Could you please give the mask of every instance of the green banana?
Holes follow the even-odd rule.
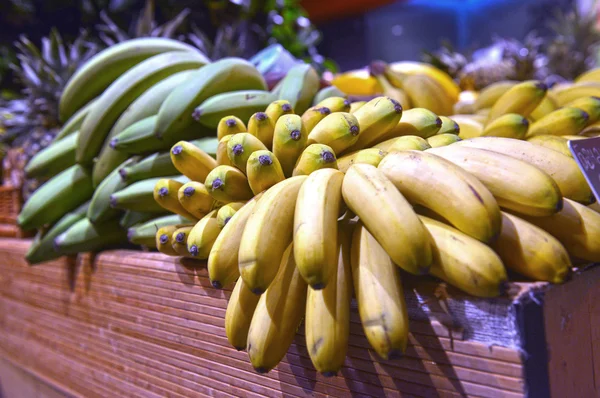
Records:
[[[293,66],[288,72],[286,76],[282,79],[281,88],[279,95],[279,99],[289,101],[296,113],[301,114],[305,112],[311,105],[315,96],[319,90],[320,82],[319,76],[311,65],[307,64],[301,64]]]
[[[148,212],[160,213],[164,212],[163,207],[158,204],[154,199],[154,186],[163,178],[151,178],[131,184],[125,188],[114,193],[110,197],[110,205],[115,208],[127,210],[132,210]],[[184,183],[189,181],[188,177],[180,176],[172,176],[168,178]]]
[[[87,218],[83,218],[74,224],[54,240],[55,249],[61,254],[74,254],[84,252],[97,251],[115,245],[122,244],[127,242],[127,235],[125,230],[118,224],[118,219],[114,219],[100,224],[93,224]]]
[[[45,178],[50,178],[70,167],[75,164],[75,149],[76,149],[78,133],[76,132],[59,141],[54,141],[47,147],[38,152],[27,164],[24,171],[28,177]]]
[[[236,91],[215,95],[211,97],[195,108],[192,115],[194,119],[202,125],[212,129],[216,129],[221,119],[226,116],[231,115],[235,116],[243,120],[248,120],[254,113],[265,110],[268,105],[276,99],[273,94],[267,91],[255,90],[244,90],[242,91]]]
[[[67,213],[80,205],[91,197],[93,193],[91,177],[88,171],[78,165],[74,165],[54,177],[41,186],[27,201],[24,205],[16,221],[23,230],[27,230],[41,227],[47,224],[51,224],[55,222]]]
[[[164,152],[160,153],[155,153],[137,162],[131,164],[119,166],[117,169],[122,180],[130,183],[154,177],[164,177],[177,174],[178,170],[173,165],[169,152]]]
[[[33,242],[25,255],[25,258],[30,265],[37,264],[55,259],[62,256],[54,250],[54,239],[68,229],[74,224],[84,218],[86,214],[89,201],[74,210],[66,214],[53,225],[47,232],[43,233],[40,231]]]
[[[195,53],[199,59],[203,59],[203,65],[211,61],[205,57],[195,48],[180,41],[163,38],[149,38],[145,37],[126,41],[109,47],[95,56],[75,73],[68,81],[61,95],[59,107],[60,120],[67,120],[78,110],[95,97],[99,95],[116,80],[133,67],[147,59],[161,53],[177,51],[187,51]]]
[[[151,239],[154,240],[157,232],[160,228],[168,226],[189,224],[193,223],[193,221],[176,214],[166,215],[158,217],[157,218],[155,213],[155,218],[145,222],[137,224],[127,230],[127,238],[131,243],[138,244],[142,244],[150,247],[154,247],[156,243],[149,244]]]
[[[346,97],[346,94],[341,91],[341,90],[334,86],[331,86],[320,89],[314,97],[312,105],[316,106],[324,100],[328,98],[335,97]],[[346,112],[349,110],[345,110]],[[320,105],[323,106],[325,105]]]
[[[204,56],[198,53],[188,52],[171,52],[154,56],[137,65],[115,80],[100,96],[86,117],[80,129],[76,158],[77,162],[81,164],[89,164],[99,152],[113,125],[130,104],[152,86],[175,73],[185,70],[197,68],[204,64]]]
[[[87,104],[70,117],[64,124],[61,129],[57,134],[54,139],[56,141],[62,140],[64,138],[78,131],[82,125],[85,118],[95,103],[97,99],[93,99]]]
[[[185,84],[178,87],[166,98],[158,113],[159,117],[154,132],[158,138],[171,139],[179,134],[179,132],[194,124],[192,116],[194,109],[210,98],[223,93],[242,90],[266,90],[267,86],[265,80],[252,64],[240,58],[226,58],[203,67],[194,73]],[[247,120],[247,117],[241,117],[242,120]],[[218,126],[218,120],[214,127]]]
[[[156,213],[139,212],[131,210],[127,210],[121,218],[119,224],[123,228],[127,229],[132,227],[138,224],[141,224],[153,219],[156,218]]]

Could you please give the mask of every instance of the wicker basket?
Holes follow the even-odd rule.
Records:
[[[23,202],[22,193],[22,187],[24,175],[23,171],[18,167],[21,154],[18,150],[10,149],[6,155],[2,163],[3,168],[2,172],[3,178],[3,182],[0,188],[0,237],[15,237],[20,238],[32,236],[31,232],[24,232],[17,226],[17,218],[20,212]]]

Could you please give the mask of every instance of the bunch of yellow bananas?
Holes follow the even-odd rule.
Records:
[[[381,96],[367,102],[351,103],[343,97],[327,97],[297,116],[288,100],[277,100],[245,121],[233,116],[222,117],[217,128],[219,143],[215,159],[184,140],[174,145],[170,152],[174,167],[192,181],[186,183],[165,179],[155,184],[155,200],[165,208],[197,223],[165,226],[156,233],[156,247],[165,254],[208,260],[209,277],[216,289],[236,283],[226,311],[226,335],[235,349],[247,349],[253,367],[259,372],[268,372],[283,359],[303,318],[308,351],[315,368],[325,375],[333,375],[344,365],[350,328],[350,300],[355,296],[366,337],[375,351],[386,360],[404,353],[408,339],[408,319],[399,269],[417,275],[430,274],[477,297],[495,297],[507,290],[507,268],[530,279],[561,283],[570,272],[572,261],[600,261],[600,213],[586,206],[595,200],[573,158],[523,137],[538,137],[555,123],[543,122],[558,109],[539,119],[538,130],[523,121],[544,101],[546,89],[535,81],[515,85],[494,101],[484,120],[474,120],[475,115],[441,116],[425,108],[402,109],[397,99]],[[596,99],[584,98],[568,107],[570,117],[597,109]]]

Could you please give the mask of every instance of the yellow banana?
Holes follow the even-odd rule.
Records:
[[[248,130],[246,126],[243,121],[234,115],[230,115],[222,118],[219,123],[217,127],[217,139],[222,140],[225,136],[235,134],[242,132],[247,132]]]
[[[217,203],[213,197],[209,193],[203,183],[194,181],[190,181],[180,187],[177,193],[178,200],[182,207],[196,219],[200,219],[216,207],[217,207]]]
[[[455,102],[457,101],[461,93],[459,87],[449,75],[443,71],[427,63],[411,61],[400,61],[398,62],[390,63],[387,68],[394,72],[396,76],[420,74],[424,74],[437,81],[442,86],[449,97]],[[398,84],[389,77],[392,84]]]
[[[588,209],[589,208],[599,213],[600,213],[600,202],[595,202],[595,203],[588,205]]]
[[[427,139],[427,142],[430,146],[432,148],[440,147],[450,145],[454,143],[462,140],[458,135],[454,134],[438,134]]]
[[[329,97],[321,101],[314,106],[318,108],[323,107],[327,108],[332,112],[350,112],[351,104],[349,100],[342,97],[336,96],[334,97]]]
[[[180,141],[171,148],[171,159],[176,169],[184,175],[192,180],[202,182],[204,181],[209,172],[217,166],[217,161],[208,154],[191,143],[186,141]]]
[[[266,150],[267,148],[258,138],[249,133],[239,133],[231,137],[227,143],[227,152],[230,162],[233,164],[246,175],[246,166],[248,158],[254,151],[261,150]]]
[[[479,94],[475,100],[473,106],[475,111],[480,110],[486,108],[491,108],[498,100],[498,99],[510,89],[518,83],[515,81],[502,81],[494,83],[487,86],[480,91]]]
[[[588,126],[582,130],[581,135],[587,136],[588,137],[592,137],[597,136],[600,132],[600,121],[597,122],[592,124]]]
[[[460,127],[458,123],[450,118],[446,116],[439,116],[439,117],[442,122],[441,128],[437,131],[436,135],[446,134],[453,134],[458,135],[460,132]]]
[[[585,82],[596,82],[600,83],[600,68],[593,68],[579,75],[575,80],[576,83]]]
[[[244,206],[248,202],[244,201],[239,202],[232,202],[225,205],[218,209],[216,219],[217,217],[217,221],[218,227],[222,229],[230,220],[236,212]]]
[[[315,369],[326,377],[334,376],[341,368],[345,360],[348,346],[350,323],[350,307],[352,296],[351,245],[352,233],[352,225],[346,221],[341,221],[338,231],[335,262],[329,284],[324,289],[318,290],[308,287],[306,303],[305,328],[306,342],[308,352]]]
[[[453,107],[457,100],[449,95],[440,84],[433,79],[425,75],[416,74],[405,78],[402,82],[404,89],[409,98],[411,106],[415,108],[425,108],[430,110],[438,115],[443,115],[447,116],[453,114]]]
[[[253,315],[248,334],[247,346],[251,364],[258,373],[266,373],[275,367],[285,355],[294,338],[305,312],[306,305],[307,285],[300,275],[294,261],[292,244],[291,243],[282,255],[281,264],[276,264],[279,269],[276,276],[264,294],[261,295]]]
[[[280,117],[286,114],[293,114],[294,112],[293,108],[289,101],[285,100],[276,100],[271,103],[265,110],[265,114],[266,113],[274,126],[276,124]]]
[[[317,170],[325,168],[329,168],[338,169],[337,162],[335,153],[331,147],[323,144],[312,144],[307,146],[300,156],[296,164],[292,173],[293,176],[308,175]]]
[[[212,170],[207,177],[205,182],[205,186],[210,195],[216,200],[220,202],[226,203],[238,201],[248,200],[253,197],[253,193],[246,177],[240,170],[230,166],[221,165]]]
[[[405,352],[408,342],[409,326],[408,315],[400,275],[397,268],[386,251],[362,223],[358,223],[354,230],[351,248],[351,263],[354,288],[359,314],[365,335],[371,346],[382,359],[397,359]]]
[[[265,112],[257,112],[250,117],[248,124],[248,133],[256,137],[264,144],[265,148],[271,148],[272,146],[274,130],[274,123]]]
[[[503,212],[502,232],[498,238],[491,246],[503,261],[507,268],[533,280],[555,283],[562,283],[568,275],[572,265],[567,251],[559,241],[547,232],[513,215]]]
[[[279,161],[286,177],[291,176],[296,163],[306,146],[308,135],[304,127],[300,116],[296,115],[283,115],[277,122],[275,128],[273,144],[273,152],[275,156]]]
[[[462,139],[466,139],[470,138],[479,137],[483,135],[484,127],[483,123],[470,115],[454,115],[450,117],[459,124],[460,131],[459,132],[459,137]]]
[[[321,289],[327,286],[337,264],[338,250],[336,239],[338,226],[337,222],[342,200],[341,189],[344,174],[338,170],[330,169],[320,169],[308,176],[299,191],[296,203],[294,219],[294,251],[295,261],[300,273],[306,282],[314,289]]]
[[[207,259],[214,243],[222,228],[218,225],[217,218],[217,210],[212,210],[196,223],[189,233],[187,240],[187,249],[193,258],[205,260]]]
[[[431,147],[426,140],[418,136],[409,135],[396,138],[392,144],[385,149],[388,153],[399,152],[397,151],[415,150],[422,151],[431,148]]]
[[[564,107],[578,108],[584,111],[588,116],[587,126],[591,125],[595,123],[600,120],[600,97],[583,97],[570,102]]]
[[[458,229],[468,235],[483,242],[490,242],[500,233],[501,223],[501,214],[497,203],[491,192],[478,179],[455,164],[431,153],[415,151],[392,153],[385,157],[377,168],[393,183],[409,202],[423,206],[432,210],[443,217]]]
[[[239,251],[239,260],[240,274],[248,288],[256,294],[262,294],[269,286],[275,277],[284,252],[293,238],[294,211],[299,190],[306,177],[300,176],[286,179],[267,190],[260,199],[249,217],[242,236]]]
[[[494,196],[499,206],[533,216],[545,216],[553,214],[560,210],[562,206],[562,199],[560,190],[552,178],[540,169],[526,162],[507,155],[486,150],[455,145],[428,150],[428,152],[443,158],[462,168],[483,183]]]
[[[350,166],[354,164],[370,164],[377,167],[380,162],[387,153],[383,150],[376,148],[368,148],[366,149],[360,150],[343,156],[337,160],[338,168],[341,171],[345,173]]]
[[[493,136],[519,139],[523,139],[527,133],[529,126],[529,121],[524,117],[518,114],[513,113],[509,113],[498,117],[485,126],[481,135],[482,136]]]
[[[553,92],[556,98],[557,106],[562,107],[571,102],[584,97],[600,97],[600,82],[579,82],[567,87],[554,89]]]
[[[432,260],[429,236],[411,206],[384,173],[373,166],[365,164],[354,164],[347,171],[342,186],[342,194],[345,202],[349,209],[357,215],[389,255],[394,263],[410,273],[417,274],[427,273]]]
[[[181,226],[176,229],[173,233],[171,237],[172,248],[179,256],[190,257],[190,253],[188,252],[187,243],[187,239],[189,234],[193,227],[194,226]]]
[[[322,107],[314,106],[305,111],[302,116],[302,123],[304,127],[309,134],[317,124],[327,116],[331,114],[330,108],[326,107]]]
[[[539,105],[533,110],[529,116],[530,120],[536,121],[540,119],[550,113],[558,109],[556,102],[552,93],[548,91],[546,95]]]
[[[378,94],[382,92],[382,89],[376,79],[370,75],[369,71],[365,69],[350,71],[335,75],[332,80],[331,84],[343,92],[350,95],[365,96]]]
[[[575,140],[580,140],[588,138],[590,138],[582,135],[562,135],[564,136],[560,136],[568,141]]]
[[[245,228],[247,221],[257,202],[262,195],[260,194],[249,201],[233,215],[220,232],[211,249],[208,260],[207,267],[211,284],[216,288],[221,288],[228,285],[236,280],[240,275],[239,271],[238,254],[243,232]]]
[[[559,152],[572,158],[574,157],[568,147],[568,140],[565,136],[545,135],[538,135],[530,137],[526,140],[533,144],[548,148]]]
[[[244,284],[242,279],[238,278],[228,302],[225,317],[225,330],[228,341],[236,350],[240,351],[246,348],[249,327],[256,307],[261,296],[253,294]]]
[[[272,152],[265,150],[260,150],[252,153],[247,162],[247,176],[250,187],[255,195],[267,189],[285,179],[281,165],[279,161]]]
[[[589,117],[587,113],[579,108],[564,107],[551,113],[531,124],[526,137],[530,137],[538,135],[577,135],[585,128]]]
[[[368,102],[366,101],[356,101],[351,103],[349,113],[354,113]]]
[[[235,166],[229,159],[227,152],[227,144],[229,140],[234,136],[232,134],[222,137],[219,141],[216,153],[216,161],[218,165],[222,165]]]
[[[547,86],[541,82],[532,80],[516,84],[498,98],[492,107],[488,117],[488,121],[494,120],[500,116],[509,113],[517,113],[527,118],[531,113],[542,101],[547,91]]]
[[[507,289],[507,275],[503,263],[496,253],[489,247],[452,227],[443,223],[423,216],[419,216],[433,239],[433,255],[434,259],[430,274],[474,296],[481,297],[494,297],[505,293]]]
[[[178,181],[171,179],[165,178],[159,180],[155,185],[153,193],[154,199],[160,206],[169,211],[180,215],[191,220],[197,219],[196,217],[185,209],[180,203],[178,197],[178,191],[184,184]]]
[[[578,166],[575,161],[571,158],[553,150],[546,148],[524,141],[498,137],[481,137],[468,140],[464,140],[456,144],[457,145],[486,149],[492,151],[502,153],[529,163],[541,169],[550,175],[555,181],[560,189],[562,196],[587,204],[593,202],[593,194]]]
[[[355,143],[359,138],[360,129],[357,118],[353,114],[342,112],[337,112],[326,116],[309,132],[307,143],[308,145],[316,143],[327,145],[333,150],[335,154],[340,154]]]
[[[408,135],[416,135],[425,139],[436,134],[440,129],[442,125],[442,121],[435,113],[423,108],[413,108],[403,112],[402,117],[395,127],[385,135],[385,139]]]
[[[171,256],[176,256],[179,254],[173,249],[172,242],[172,238],[173,232],[179,227],[174,225],[170,226],[159,228],[156,233],[156,246],[159,252]]]

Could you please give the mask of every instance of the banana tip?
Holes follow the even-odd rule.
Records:
[[[403,353],[402,350],[396,349],[390,351],[387,356],[387,359],[392,360],[399,359],[403,357]]]
[[[538,82],[536,85],[537,88],[542,91],[545,92],[548,90],[548,85],[542,82]]]
[[[192,256],[198,256],[199,250],[197,245],[192,245],[191,247],[190,245],[189,251]]]
[[[330,151],[326,150],[321,153],[322,160],[326,163],[331,163],[335,161],[335,155]]]
[[[112,195],[111,194],[109,201],[110,207],[114,208],[115,207],[117,206],[117,199]]]
[[[202,114],[202,111],[198,109],[195,109],[192,113],[192,117],[195,121],[199,121],[200,118]]]
[[[374,76],[378,76],[384,74],[387,66],[386,62],[381,60],[374,60],[369,66],[369,70],[370,74]]]
[[[563,198],[561,196],[557,202],[556,208],[556,212],[560,212],[563,208],[564,204]]]
[[[323,283],[318,283],[311,285],[311,288],[314,290],[322,290],[325,286],[325,284]]]
[[[442,122],[441,118],[437,117],[435,121],[436,127],[441,128],[442,124]]]
[[[112,149],[115,149],[117,145],[118,141],[116,138],[112,138],[114,139],[110,140],[109,145]]]
[[[251,289],[251,292],[256,295],[261,295],[263,294],[265,290],[264,290],[260,288],[253,288],[255,289]]]
[[[270,371],[266,368],[262,367],[258,367],[254,368],[257,373],[264,374],[268,373]]]
[[[131,240],[133,237],[135,233],[135,232],[131,227],[127,232],[127,236],[128,240]]]
[[[281,109],[286,112],[290,112],[292,109],[291,104],[287,103],[286,103],[281,106]]]
[[[185,188],[183,192],[185,197],[191,197],[195,192],[195,188],[194,188],[190,186]]]
[[[323,115],[328,115],[332,112],[331,111],[328,107],[321,107],[320,109],[319,107],[319,112]]]
[[[349,130],[352,136],[355,136],[359,134],[359,126],[355,125],[352,125]]]
[[[182,153],[183,151],[183,147],[181,145],[177,145],[172,148],[171,153],[174,155],[178,155]]]
[[[267,114],[263,112],[258,112],[255,114],[255,118],[259,121],[263,121],[267,119]]]
[[[222,284],[218,281],[211,281],[211,285],[215,288],[217,289],[221,289],[222,288]]]
[[[243,154],[244,150],[243,146],[240,144],[236,144],[232,146],[232,151],[234,155],[238,156],[242,154]]]
[[[164,197],[168,195],[169,193],[168,189],[165,187],[161,187],[158,191],[158,193],[160,197]]]
[[[127,180],[127,173],[126,169],[122,168],[124,169],[120,169],[118,172],[121,177],[122,180],[125,181]]]
[[[268,155],[260,155],[258,158],[260,164],[264,166],[267,166],[272,165],[273,162],[270,156]]]
[[[292,132],[291,130],[290,136],[293,140],[297,141],[301,138],[301,134],[299,130],[293,130]]]
[[[159,238],[160,243],[162,244],[166,244],[168,242],[168,238],[167,234],[162,234]]]
[[[225,121],[226,125],[231,128],[235,127],[237,124],[236,120],[234,118],[230,118]]]
[[[185,239],[186,234],[184,232],[180,232],[176,235],[175,239],[177,243],[183,243]]]
[[[506,280],[503,281],[499,283],[499,294],[500,296],[504,296],[507,295],[508,292],[510,287],[510,283]]]
[[[234,346],[234,347],[237,351],[241,351],[245,350],[245,347],[238,347]]]
[[[215,178],[212,183],[211,185],[213,190],[219,189],[224,185],[222,180],[219,178]]]
[[[323,376],[328,378],[333,377],[337,375],[337,371],[324,371],[326,372],[321,372],[321,373]]]

